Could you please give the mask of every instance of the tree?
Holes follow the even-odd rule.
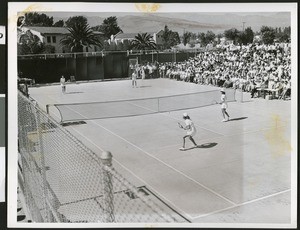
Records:
[[[225,38],[229,40],[233,40],[234,44],[236,44],[239,34],[240,33],[237,29],[233,28],[232,29],[226,30],[224,32]]]
[[[64,21],[62,20],[60,20],[56,22],[52,25],[55,27],[63,27],[64,25]]]
[[[37,35],[35,35],[29,30],[28,30],[22,35],[21,35],[18,46],[18,54],[21,55],[36,54],[40,54],[44,52],[45,51],[45,47],[44,44]]]
[[[76,16],[72,17],[69,17],[67,21],[65,22],[66,26],[67,27],[72,28],[75,24],[79,25],[79,24],[83,25],[87,25],[87,18],[83,16]]]
[[[247,27],[244,32],[239,32],[238,35],[237,42],[240,43],[244,44],[245,45],[249,43],[252,43],[254,38],[254,33],[251,28],[252,27]]]
[[[135,38],[131,43],[131,47],[132,49],[143,50],[153,50],[157,48],[152,36],[150,34],[146,33],[142,33],[135,36]]]
[[[30,12],[25,14],[25,25],[30,26],[42,26],[49,27],[53,26],[53,17],[50,17],[43,13],[41,14],[34,12],[35,13]]]
[[[170,31],[167,25],[165,25],[162,36],[163,40],[163,46],[165,49],[169,49],[170,47],[169,43],[169,39],[171,31],[171,29]]]
[[[266,26],[262,26],[260,30],[262,41],[263,43],[268,44],[272,44],[274,42],[275,36],[275,29],[271,27]]]
[[[252,29],[250,28],[252,27],[247,27],[245,30],[246,42],[248,43],[252,43],[254,38],[254,33]]]
[[[216,36],[212,31],[208,31],[205,33],[203,32],[198,34],[198,38],[200,39],[200,43],[202,46],[206,46],[212,42],[213,42]]]
[[[191,38],[192,34],[191,32],[184,32],[183,34],[182,41],[184,45],[185,47],[187,43],[188,44]]]
[[[180,44],[180,38],[178,33],[179,32],[171,31],[171,33],[169,37],[169,43],[171,47],[176,45],[179,44]]]
[[[167,25],[165,25],[164,30],[162,35],[163,41],[163,48],[165,49],[169,49],[174,46],[178,44],[180,44],[180,38],[178,32],[173,32],[173,31],[169,29]]]
[[[206,36],[205,34],[207,44],[208,44],[214,41],[214,40],[216,36],[212,31],[207,31]]]
[[[113,16],[112,16],[103,20],[103,23],[99,26],[94,27],[91,29],[98,31],[103,32],[105,37],[108,39],[112,36],[110,35],[114,35],[120,32],[123,32],[121,28],[118,26],[117,17]]]
[[[289,42],[290,40],[290,26],[288,27],[284,27],[283,30],[280,26],[279,28],[275,28],[275,39],[279,42]]]
[[[283,30],[283,37],[282,41],[285,42],[290,42],[291,36],[291,28],[289,25],[287,28],[286,26]]]
[[[103,43],[103,49],[107,51],[111,51],[116,49],[116,44],[114,43],[109,43],[108,40],[105,40]]]
[[[43,53],[48,54],[55,53],[55,47],[51,45],[47,44],[46,46],[45,44],[44,51]]]
[[[60,44],[61,42],[62,46],[67,48],[72,52],[83,52],[83,48],[86,47],[91,47],[91,45],[102,47],[102,44],[99,38],[95,35],[91,29],[88,24],[83,24],[80,22],[76,22],[66,29],[70,30],[68,31],[71,33],[65,36],[65,37],[61,39]]]
[[[222,39],[223,35],[222,33],[218,33],[216,36],[217,40],[217,43],[220,43],[221,41],[221,37]]]

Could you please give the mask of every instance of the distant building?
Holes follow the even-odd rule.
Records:
[[[55,53],[67,53],[71,51],[64,47],[60,44],[60,40],[70,33],[66,27],[33,27],[23,26],[22,29],[22,33],[24,33],[29,30],[33,34],[39,37],[40,40],[46,45],[50,45],[54,47],[55,49]],[[86,47],[84,47],[84,52],[92,52],[101,51],[100,47],[94,46],[90,47],[92,48]],[[94,35],[95,34],[99,35],[100,38],[102,34],[101,32],[94,31]],[[20,41],[19,40],[22,35],[18,35],[18,42]]]
[[[140,33],[121,33],[121,32],[117,34],[113,38],[116,44],[123,43],[128,43],[135,39],[135,37]],[[158,48],[161,48],[159,47],[163,46],[163,30],[159,30],[158,32],[147,32],[147,34],[150,34],[153,38],[154,41]]]
[[[253,43],[258,43],[262,41],[262,39],[260,35],[255,35],[253,39]]]

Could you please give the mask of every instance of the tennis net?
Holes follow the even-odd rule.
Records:
[[[57,222],[66,223],[184,223],[188,220],[171,208],[157,196],[144,186],[138,188],[130,182],[130,178],[126,178],[112,166],[112,159],[104,158],[101,153],[92,151],[62,126],[49,116],[32,100],[19,92],[18,98],[18,171],[19,194],[22,199],[22,206],[27,209],[28,218],[37,223],[53,223]]]
[[[122,100],[113,101],[93,102],[74,103],[66,104],[48,104],[46,107],[49,114],[49,107],[54,106],[58,109],[60,114],[62,123],[67,122],[87,120],[110,118],[134,116],[173,111],[202,107],[211,105],[220,100],[220,90],[210,90],[212,91],[207,91],[192,93],[176,95],[156,97],[136,99]],[[235,101],[235,90],[231,89],[226,89],[227,102]]]

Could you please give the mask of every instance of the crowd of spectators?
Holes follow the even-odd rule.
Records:
[[[239,89],[245,92],[250,92],[252,97],[258,96],[258,93],[264,91],[271,91],[274,98],[283,99],[291,95],[291,55],[290,44],[265,45],[251,44],[244,46],[221,47],[218,49],[199,53],[194,57],[182,62],[157,63],[156,65],[144,65],[145,70],[150,66],[152,75],[153,69],[157,70],[158,76],[162,78],[167,78],[200,84],[212,85],[222,87]]]

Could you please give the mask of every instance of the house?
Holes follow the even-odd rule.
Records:
[[[60,44],[60,40],[70,33],[68,29],[65,27],[35,27],[23,26],[22,29],[22,33],[24,33],[29,30],[33,34],[37,36],[45,45],[50,45],[54,47],[55,51],[55,53],[66,53],[71,51],[65,48]],[[88,47],[84,47],[84,52],[92,52],[101,51],[100,47],[92,46],[91,48]],[[99,37],[103,36],[101,32],[94,31],[94,34],[98,35]],[[20,37],[19,34],[18,37]]]
[[[120,32],[114,36],[114,40],[116,44],[123,43],[123,44],[128,43],[133,40],[135,39],[135,37],[140,33],[124,33]],[[163,44],[163,30],[161,30],[157,32],[146,32],[146,33],[151,35],[152,36],[154,41],[158,48],[162,46]],[[140,34],[142,33],[141,31]]]

